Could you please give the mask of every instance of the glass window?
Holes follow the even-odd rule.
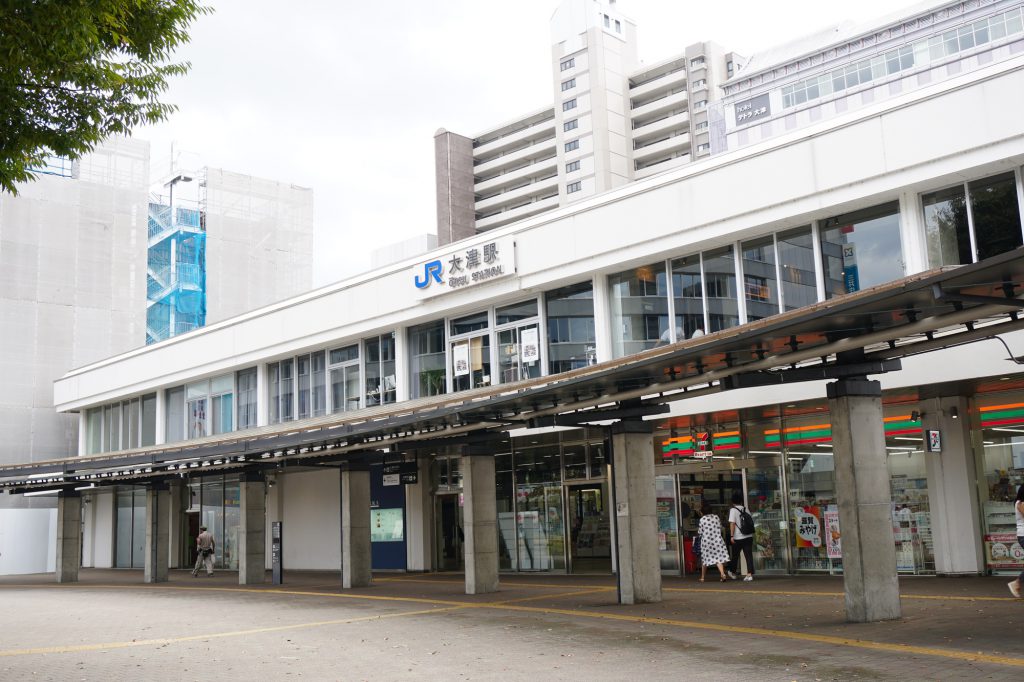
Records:
[[[393,333],[369,339],[365,342],[366,352],[366,405],[386,404],[395,402],[396,389],[395,374],[395,342]]]
[[[776,273],[776,256],[773,236],[756,240],[742,244],[742,262],[744,281],[744,292],[746,301],[748,321],[754,321],[779,313],[778,287]]]
[[[978,252],[978,260],[983,260],[992,256],[1009,251],[1022,245],[1022,238],[1020,218],[1014,174],[1012,172],[969,183],[968,188],[970,199],[972,222],[974,227]]]
[[[101,453],[103,449],[102,431],[103,427],[103,408],[94,408],[87,411],[86,420],[87,435],[86,448],[87,454],[94,454]]]
[[[497,331],[499,373],[500,383],[507,383],[541,376],[541,363],[539,341],[539,331],[537,323],[531,323],[523,326]]]
[[[230,433],[233,429],[233,395],[230,393],[219,395],[211,398],[212,406],[212,434]]]
[[[716,332],[739,325],[738,296],[736,284],[736,266],[732,246],[719,250],[703,254],[704,286],[708,312],[709,332]]]
[[[166,396],[167,400],[166,415],[166,442],[170,443],[185,440],[185,389],[183,386],[167,390]]]
[[[975,437],[975,442],[982,444],[983,452],[978,458],[978,474],[981,482],[986,566],[993,571],[1016,575],[1024,569],[1024,561],[1018,560],[1014,502],[1017,490],[1024,482],[1024,409],[1024,393],[1000,393],[977,397],[978,420],[974,428],[980,431],[980,438]]]
[[[311,358],[307,355],[297,357],[296,364],[298,387],[298,406],[297,419],[305,419],[311,416]]]
[[[326,373],[325,369],[326,355],[325,351],[322,351],[311,354],[312,372],[311,398],[312,406],[312,416],[315,417],[326,415]]]
[[[294,413],[294,405],[293,401],[294,393],[294,389],[293,360],[284,360],[279,363],[280,369],[280,418],[281,422],[293,419]]]
[[[613,356],[617,358],[633,354],[652,347],[669,338],[668,296],[664,263],[654,263],[609,276]]]
[[[803,227],[781,233],[777,237],[777,246],[782,289],[782,301],[784,310],[792,310],[817,302],[817,290],[815,278],[815,264],[812,232],[810,227]]]
[[[454,336],[473,332],[489,328],[488,314],[486,310],[478,313],[451,320],[451,326],[450,333]]]
[[[929,263],[934,266],[964,264],[973,262],[972,257],[964,185],[926,194],[922,196]]]
[[[236,376],[237,388],[237,426],[239,430],[254,428],[257,424],[257,368],[250,368],[238,372]]]
[[[533,318],[537,316],[537,303],[536,299],[529,299],[529,300],[514,304],[497,308],[495,312],[496,322],[497,325],[502,325],[519,321]]]
[[[105,424],[104,432],[106,439],[104,452],[112,452],[120,449],[120,433],[121,407],[118,403],[117,405],[108,406],[104,408]]]
[[[548,331],[548,351],[549,373],[553,374],[583,367],[596,363],[596,337],[595,333],[593,291],[592,282],[589,281],[545,293],[545,301]]]
[[[140,444],[139,422],[140,416],[140,400],[136,398],[128,403],[128,419],[127,440],[129,448],[138,448]]]
[[[410,398],[416,398],[444,394],[446,390],[445,359],[445,329],[443,320],[409,328]]]
[[[156,441],[156,394],[150,394],[142,397],[141,402],[141,446],[154,445]]]
[[[704,334],[706,327],[704,313],[703,285],[700,254],[674,259],[671,264],[675,322],[675,342]]]
[[[898,204],[894,202],[853,213],[832,217],[825,221],[821,234],[821,246],[826,269],[829,275],[826,279],[826,293],[829,298],[840,294],[853,292],[897,279],[905,275],[899,228]],[[834,287],[836,270],[841,273],[842,288],[838,290]]]
[[[207,418],[207,398],[201,398],[199,399],[193,399],[188,401],[188,439],[203,437],[207,434],[207,429],[208,425]]]

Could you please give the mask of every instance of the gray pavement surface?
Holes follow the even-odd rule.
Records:
[[[289,572],[283,586],[239,587],[235,572],[193,579],[186,571],[172,571],[170,583],[143,585],[141,571],[83,570],[80,584],[55,585],[51,575],[0,577],[0,679],[75,680],[289,680],[526,680],[627,680],[660,679],[725,680],[1024,680],[1024,600],[1011,599],[1003,578],[902,578],[903,619],[884,623],[851,624],[844,621],[841,579],[824,577],[759,577],[755,582],[699,583],[693,578],[665,578],[663,603],[627,606],[617,605],[614,578],[607,576],[503,575],[500,593],[465,596],[460,574],[376,574],[372,587],[342,591],[336,572]]]

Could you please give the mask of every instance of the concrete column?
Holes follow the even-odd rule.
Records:
[[[266,552],[266,514],[265,485],[261,475],[248,475],[240,481],[240,519],[238,533],[239,567],[239,585],[261,584],[265,582]]]
[[[430,458],[425,456],[418,458],[418,484],[405,486],[406,498],[407,528],[407,565],[409,571],[430,571],[434,569],[433,540],[434,533],[433,512],[433,498],[430,477]]]
[[[81,533],[82,517],[82,502],[80,494],[76,491],[61,491],[58,496],[57,507],[56,558],[56,582],[61,583],[78,582],[81,554],[82,537]]]
[[[88,418],[87,420],[88,411],[84,409],[79,412],[78,425],[78,447],[77,452],[79,456],[88,454],[87,450],[88,446]]]
[[[620,603],[625,604],[660,602],[662,598],[656,503],[652,425],[641,420],[616,423],[612,428],[612,451],[617,563]]]
[[[182,507],[183,493],[183,482],[178,480],[168,482],[169,496],[169,513],[168,546],[169,556],[168,567],[173,568],[181,568],[182,542],[184,511]]]
[[[905,274],[912,274],[925,271],[929,269],[926,233],[920,201],[920,195],[916,192],[902,192],[899,197],[899,212],[900,230],[903,247],[903,256],[905,263]]]
[[[166,430],[167,416],[167,410],[166,389],[157,389],[155,407],[156,412],[155,419],[155,428],[154,441],[156,445],[166,444],[167,440]]]
[[[476,451],[479,446],[472,446],[464,449],[462,458],[463,488],[463,505],[465,576],[465,590],[467,594],[480,594],[496,592],[499,588],[495,461],[492,451],[485,454]]]
[[[165,483],[150,485],[146,492],[146,525],[144,571],[144,583],[168,582],[168,567],[170,512],[171,512],[170,493]]]
[[[880,387],[879,382],[850,378],[828,384],[827,391],[831,413],[836,487],[841,527],[845,598],[847,619],[852,622],[870,622],[900,618],[901,612],[891,514],[891,501]]]
[[[921,402],[922,425],[925,430],[939,430],[941,438],[941,452],[926,452],[929,505],[937,574],[948,575],[975,574],[984,572],[984,549],[980,526],[977,521],[980,517],[975,459],[971,440],[967,398],[954,396]]]
[[[596,349],[596,358],[598,362],[604,362],[613,359],[613,347],[612,334],[622,334],[622,329],[611,330],[611,312],[608,288],[608,277],[603,274],[595,274],[592,279]]]
[[[366,467],[344,469],[341,474],[341,512],[342,516],[341,531],[342,535],[341,542],[342,585],[344,589],[370,586],[372,579],[372,570],[370,532],[370,480],[369,471]]]

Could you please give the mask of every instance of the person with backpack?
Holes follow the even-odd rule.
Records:
[[[741,551],[745,559],[747,567],[747,572],[744,581],[753,581],[754,570],[753,557],[753,545],[755,529],[752,517],[743,505],[744,498],[742,492],[736,491],[731,497],[732,505],[729,514],[729,522],[731,553],[727,574],[732,579],[736,579],[740,568],[739,558]]]

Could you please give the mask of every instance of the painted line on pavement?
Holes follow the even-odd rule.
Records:
[[[736,588],[678,588],[662,587],[663,591],[672,592],[703,593],[716,593],[769,595],[788,596],[814,596],[843,598],[845,593],[841,592],[790,591],[776,590],[757,590],[740,587]],[[975,596],[929,595],[900,594],[900,599],[950,601],[962,601],[966,602],[981,601],[1013,602],[1021,601],[1013,597]]]
[[[0,657],[88,652],[145,646],[161,646],[178,643],[279,632],[332,625],[347,624],[408,616],[432,614],[456,610],[463,607],[451,606],[452,607],[426,609],[389,614],[302,623],[278,626],[177,637],[77,645],[31,648],[0,651]]]

